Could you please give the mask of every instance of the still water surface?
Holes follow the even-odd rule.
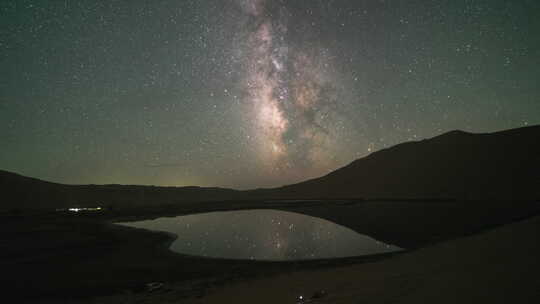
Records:
[[[134,222],[118,223],[127,226],[177,234],[177,238],[169,248],[173,251],[184,254],[209,257],[237,259],[274,260],[297,260],[357,256],[391,252],[401,250],[401,248],[380,242],[368,236],[360,234],[348,228],[323,219],[296,213],[282,211],[262,210],[248,210],[205,213],[174,217],[165,217],[152,220]]]

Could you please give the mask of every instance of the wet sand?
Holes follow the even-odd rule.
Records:
[[[19,303],[165,303],[218,301],[228,297],[238,300],[252,296],[262,303],[293,303],[298,294],[310,295],[323,288],[329,294],[321,299],[333,303],[357,303],[356,298],[387,299],[391,295],[404,299],[415,291],[422,295],[433,293],[445,286],[457,286],[467,281],[463,273],[449,274],[448,269],[477,269],[475,280],[488,273],[492,279],[495,269],[501,277],[526,277],[525,268],[538,270],[537,265],[527,264],[531,257],[536,257],[537,235],[532,235],[524,230],[539,228],[531,224],[522,229],[524,234],[506,233],[506,237],[517,242],[511,246],[506,242],[477,245],[451,245],[454,239],[538,214],[538,205],[512,202],[486,203],[457,202],[431,203],[421,202],[361,202],[340,204],[320,202],[295,204],[254,202],[249,203],[218,202],[201,205],[167,206],[160,208],[123,210],[110,210],[100,213],[71,213],[43,212],[1,216],[0,227],[4,234],[0,263],[5,275],[0,282],[5,288],[5,297],[16,297]],[[365,234],[410,248],[422,248],[404,254],[302,262],[267,262],[208,259],[184,256],[173,253],[167,249],[174,236],[114,225],[114,222],[152,218],[209,211],[254,208],[268,208],[299,212],[328,219]],[[164,282],[164,287],[150,292],[144,285],[151,282]],[[523,244],[511,256],[509,251],[502,257],[492,254],[515,249],[516,244]],[[500,289],[510,288],[507,281],[496,281]],[[531,251],[531,256],[519,256]],[[479,235],[472,238],[485,238]],[[258,281],[265,278],[271,281]]]
[[[538,303],[540,299],[540,278],[538,274],[540,270],[540,246],[538,242],[540,231],[540,217],[531,219],[501,227],[476,235],[453,240],[377,262],[321,270],[303,271],[251,281],[213,290],[210,294],[198,299],[192,299],[184,303],[296,303],[300,295],[309,300],[304,303],[500,303]],[[171,303],[167,297],[161,298],[157,296],[140,303]]]

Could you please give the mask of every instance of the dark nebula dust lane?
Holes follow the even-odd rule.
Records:
[[[457,0],[427,1],[349,0],[317,1],[269,0],[58,1],[52,0],[0,0],[0,152],[0,169],[55,182],[78,184],[127,184],[220,186],[242,189],[279,186],[321,176],[369,154],[403,142],[428,138],[456,129],[472,132],[491,132],[540,123],[540,68],[540,1],[528,0]]]

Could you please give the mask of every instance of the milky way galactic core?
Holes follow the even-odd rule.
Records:
[[[258,146],[261,161],[268,163],[267,168],[273,171],[289,171],[295,167],[301,167],[303,171],[327,166],[331,161],[332,147],[337,144],[339,122],[336,117],[335,107],[340,93],[336,72],[331,70],[334,65],[328,50],[313,42],[304,44],[292,43],[289,33],[289,19],[294,18],[287,9],[270,1],[251,0],[239,2],[246,16],[241,27],[246,31],[239,34],[237,55],[243,58],[242,69],[244,76],[241,87],[245,91],[244,102],[247,107],[246,115],[255,118],[251,129]]]

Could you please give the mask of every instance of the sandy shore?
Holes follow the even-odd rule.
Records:
[[[500,227],[483,233],[446,242],[400,255],[381,261],[326,269],[302,271],[262,278],[209,289],[206,294],[196,298],[182,299],[181,303],[335,303],[538,303],[540,299],[540,278],[538,274],[540,270],[540,246],[538,242],[540,230],[540,216],[530,219]],[[172,291],[160,293],[139,295],[125,295],[96,299],[93,303],[180,303],[174,296],[174,285]],[[307,300],[303,302],[297,301],[300,296]]]
[[[316,295],[311,303],[536,303],[540,302],[540,262],[538,258],[540,254],[540,216],[532,219],[498,228],[488,232],[443,243],[427,248],[422,249],[379,262],[319,271],[299,272],[267,279],[256,280],[217,290],[200,299],[195,299],[187,303],[295,303],[297,297],[309,298]]]
[[[283,206],[258,203],[235,205],[228,202],[192,208],[133,209],[93,214],[67,214],[51,213],[17,216],[3,216],[0,225],[5,236],[1,262],[5,275],[0,281],[6,288],[6,297],[17,297],[21,303],[295,303],[298,296],[320,295],[318,303],[408,303],[414,301],[427,302],[477,302],[484,297],[494,302],[518,302],[537,297],[540,287],[534,275],[538,273],[538,233],[540,226],[538,218],[487,230],[538,213],[538,204],[464,202],[460,203],[380,202],[339,205],[319,204]],[[197,258],[172,253],[167,248],[173,238],[170,234],[150,232],[111,224],[117,222],[208,211],[259,208],[283,209],[326,218],[360,232],[410,248],[423,248],[406,253],[384,258],[358,258],[281,263]],[[144,286],[151,282],[164,282],[163,288],[149,292]],[[454,239],[480,231],[481,234]]]

